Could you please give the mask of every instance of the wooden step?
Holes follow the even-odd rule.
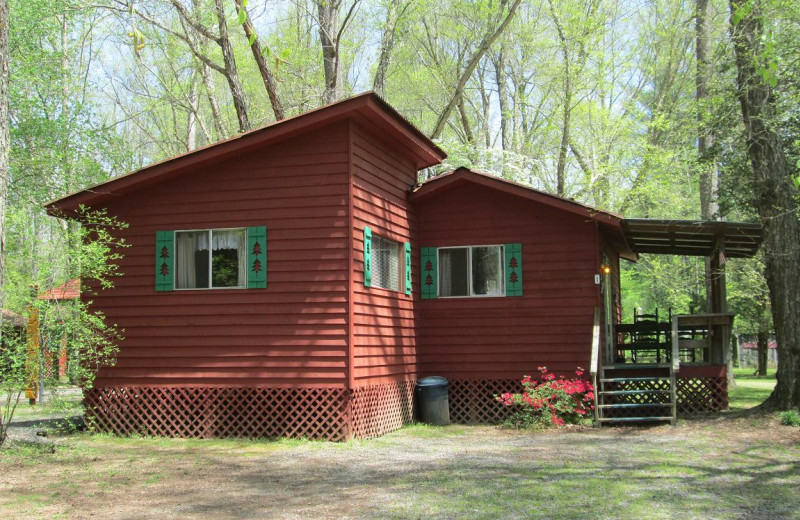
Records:
[[[672,392],[669,390],[615,390],[613,391],[602,391],[598,392],[598,395],[630,395],[653,394],[669,394]]]
[[[620,382],[633,382],[656,381],[668,381],[670,380],[669,376],[654,376],[650,377],[631,377],[609,378],[601,378],[600,381],[603,382],[611,382],[615,383]]]
[[[599,405],[599,408],[606,409],[619,409],[642,408],[665,407],[671,407],[673,403],[620,403],[616,404],[603,404]]]
[[[673,417],[669,416],[662,416],[658,417],[636,417],[614,418],[599,418],[597,422],[643,422],[666,421],[673,422]]]
[[[599,368],[602,370],[617,370],[640,369],[668,369],[672,365],[665,363],[619,363],[621,364],[606,365]]]

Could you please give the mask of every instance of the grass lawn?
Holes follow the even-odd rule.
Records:
[[[91,518],[128,519],[276,518],[281,519],[590,519],[800,519],[800,429],[782,425],[770,417],[683,421],[677,427],[570,429],[536,433],[504,430],[490,426],[409,427],[378,439],[340,444],[296,441],[195,440],[122,438],[81,434],[58,439],[55,454],[45,454],[27,446],[0,451],[0,518],[27,519]]]
[[[766,377],[760,377],[753,374],[754,369],[750,368],[734,368],[734,375],[736,388],[730,392],[730,410],[741,410],[753,407],[763,402],[771,393],[776,383],[775,376],[775,369],[768,370]]]
[[[800,519],[800,428],[780,425],[775,415],[752,417],[722,417],[647,428],[571,428],[542,432],[514,431],[489,426],[409,427],[377,439],[344,443],[293,441],[201,440],[127,438],[82,434],[56,438],[57,450],[51,454],[23,444],[0,451],[0,519],[226,519],[518,519]],[[732,402],[736,409],[755,404],[769,394],[771,382],[741,375]]]

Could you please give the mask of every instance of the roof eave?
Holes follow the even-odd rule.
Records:
[[[381,128],[391,142],[402,142],[404,149],[408,151],[416,167],[420,169],[440,163],[446,156],[445,152],[376,94],[368,92],[357,96],[259,128],[151,165],[49,202],[44,205],[48,214],[58,217],[74,218],[76,212],[81,205],[89,206],[128,192],[140,189],[175,177],[200,166],[212,164],[246,153],[267,145],[275,144],[295,136],[350,118],[369,123]]]

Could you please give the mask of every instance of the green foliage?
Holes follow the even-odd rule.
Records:
[[[38,382],[38,373],[49,359],[56,359],[63,337],[70,365],[70,379],[84,388],[91,388],[97,372],[101,367],[113,364],[122,332],[116,325],[108,322],[102,313],[91,307],[91,301],[82,298],[47,300],[38,298],[38,291],[34,285],[25,302],[26,314],[38,314],[39,330],[29,327],[26,334],[6,330],[0,352],[0,397],[5,400],[0,403],[0,446],[5,439],[5,430],[13,417],[25,387]],[[81,280],[84,295],[97,291],[113,288],[115,278],[120,275],[116,261],[122,257],[122,251],[127,245],[114,234],[128,226],[102,211],[94,211],[81,207],[77,216],[83,225],[75,229],[74,247],[70,255],[77,277]],[[30,351],[27,335],[38,331],[41,349]]]
[[[779,414],[781,420],[781,424],[796,427],[800,427],[800,413],[795,410],[790,410],[788,411],[784,411]]]

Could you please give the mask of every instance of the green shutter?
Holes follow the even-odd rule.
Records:
[[[372,264],[371,260],[372,246],[372,233],[370,227],[364,227],[363,238],[364,275],[364,287],[371,287],[372,279]]]
[[[505,244],[505,252],[504,256],[505,260],[506,292],[506,296],[523,296],[522,287],[523,280],[522,275],[522,256],[521,243],[514,243],[512,244]]]
[[[410,296],[412,291],[411,272],[411,246],[410,242],[405,242],[405,294]]]
[[[174,288],[174,231],[157,231],[156,236],[155,259],[155,269],[156,291],[172,291]]]
[[[247,227],[248,263],[247,285],[250,289],[267,287],[267,230],[265,226]]]
[[[431,247],[424,247],[420,249],[421,265],[420,275],[421,279],[420,285],[421,299],[433,299],[437,297],[438,273],[438,252],[437,248]]]

